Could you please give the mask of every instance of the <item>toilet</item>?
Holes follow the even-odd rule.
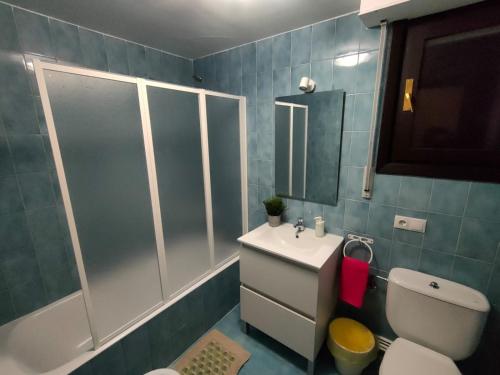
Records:
[[[177,371],[170,369],[166,368],[162,368],[160,369],[156,369],[145,374],[143,375],[180,375]]]
[[[447,280],[411,270],[400,268],[395,268],[389,273],[386,306],[387,319],[391,327],[399,337],[390,345],[385,354],[379,370],[379,375],[461,375],[454,361],[467,358],[475,351],[479,343],[490,307],[488,300],[482,293],[466,286]]]

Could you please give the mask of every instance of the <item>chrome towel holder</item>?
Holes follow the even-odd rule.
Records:
[[[348,234],[347,237],[349,241],[346,242],[343,248],[343,254],[345,258],[346,256],[346,248],[351,244],[356,242],[361,245],[362,245],[369,251],[370,255],[368,262],[370,265],[373,259],[373,251],[371,246],[370,245],[374,243],[374,240],[370,238],[366,237],[359,236],[351,234]]]

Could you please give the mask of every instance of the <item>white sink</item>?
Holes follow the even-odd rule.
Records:
[[[238,241],[245,245],[294,261],[315,269],[319,269],[332,254],[339,248],[343,241],[343,237],[337,235],[327,234],[323,237],[316,237],[314,230],[307,228],[299,234],[297,239],[295,235],[296,231],[292,224],[285,223],[277,227],[271,227],[266,223],[239,238]]]

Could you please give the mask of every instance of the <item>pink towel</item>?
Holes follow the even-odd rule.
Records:
[[[350,304],[358,308],[362,306],[367,285],[369,270],[369,263],[350,257],[346,257],[343,258],[341,270],[340,291],[340,299],[345,302]]]

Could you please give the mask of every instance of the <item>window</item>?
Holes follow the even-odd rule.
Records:
[[[377,173],[383,173],[500,182],[500,5],[495,2],[487,2],[408,21],[403,21],[393,24],[382,115],[382,122],[377,167]]]

